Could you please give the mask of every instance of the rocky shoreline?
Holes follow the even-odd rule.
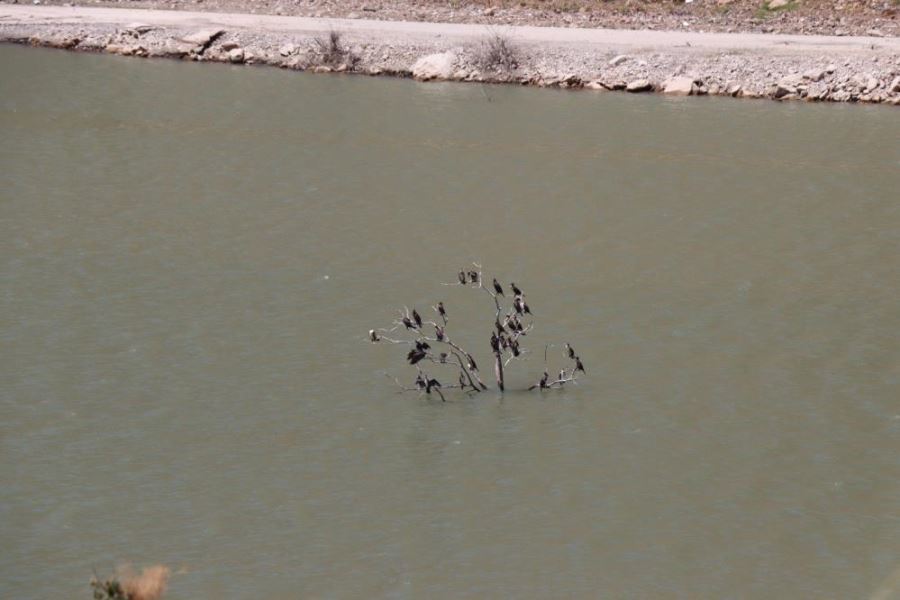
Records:
[[[657,92],[675,95],[703,95],[805,101],[854,102],[900,106],[900,53],[892,46],[856,52],[825,52],[814,54],[786,49],[777,51],[697,50],[688,45],[683,48],[633,48],[625,51],[562,43],[537,43],[518,39],[514,29],[467,39],[436,36],[417,38],[368,35],[353,29],[322,28],[322,32],[270,31],[236,27],[157,24],[136,21],[124,24],[90,23],[88,19],[74,24],[47,19],[28,22],[0,21],[0,41],[56,48],[150,58],[162,58],[243,65],[265,65],[299,71],[409,77],[424,81],[438,80],[529,85],[560,88],[638,93]]]

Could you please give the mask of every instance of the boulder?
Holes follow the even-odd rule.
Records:
[[[220,29],[209,29],[197,31],[181,38],[182,41],[200,46],[202,48],[206,48],[213,41],[224,33],[224,30]]]
[[[627,84],[626,91],[630,93],[637,93],[651,91],[653,87],[652,83],[646,79],[638,79]]]
[[[896,77],[896,79],[895,77],[889,87],[890,92],[895,93],[900,93],[900,76]]]
[[[590,81],[584,84],[585,89],[601,91],[605,91],[607,89],[598,81]]]
[[[686,96],[692,93],[694,86],[694,80],[692,77],[678,76],[670,79],[664,83],[663,92],[665,94]]]
[[[826,74],[824,70],[818,69],[812,69],[807,71],[803,74],[803,78],[814,82],[818,82],[822,80]]]
[[[239,48],[239,44],[233,41],[228,41],[230,42],[226,42],[222,43],[221,47],[224,51],[228,52],[237,48]]]
[[[140,35],[148,32],[154,29],[154,27],[148,24],[140,23],[137,22],[126,25],[125,29],[127,32],[131,32],[137,35]]]
[[[240,63],[244,62],[245,56],[244,50],[240,48],[233,48],[228,51],[228,58],[229,62],[234,63]]]
[[[742,89],[742,84],[735,82],[729,82],[726,86],[725,90],[725,94],[735,97],[741,95]]]
[[[628,60],[628,56],[624,55],[618,55],[609,61],[609,65],[614,67],[622,64]]]
[[[413,65],[411,69],[414,78],[418,80],[425,81],[433,79],[449,79],[452,75],[454,71],[454,65],[456,61],[456,55],[451,52],[444,52],[425,56],[418,59]]]
[[[180,58],[191,54],[196,48],[195,44],[185,43],[181,43],[171,40],[169,40],[162,48],[158,47],[153,49],[150,56],[160,56]]]

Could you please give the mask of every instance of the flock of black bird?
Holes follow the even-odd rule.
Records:
[[[401,325],[404,331],[412,331],[417,338],[413,340],[394,340],[380,334],[375,330],[370,330],[369,337],[372,342],[387,341],[412,345],[406,356],[407,362],[417,368],[417,376],[414,383],[415,389],[430,395],[434,390],[445,401],[440,381],[424,373],[418,365],[425,360],[441,364],[454,364],[459,370],[458,384],[447,386],[475,392],[486,390],[487,386],[480,379],[477,364],[472,355],[450,340],[447,334],[448,315],[442,300],[433,309],[440,316],[441,322],[425,321],[416,309],[402,313],[394,329],[381,331],[392,331]],[[501,318],[502,308],[498,297],[506,297],[505,290],[495,277],[492,281],[493,293],[483,285],[481,273],[476,270],[460,270],[458,274],[459,285],[474,285],[491,293],[497,309],[494,327],[490,339],[490,345],[496,359],[495,371],[500,389],[503,390],[503,353],[508,351],[510,356],[506,362],[523,355],[519,338],[526,335],[534,323],[523,323],[523,319],[533,315],[523,292],[514,282],[509,283],[513,295],[512,308]],[[545,371],[540,381],[527,389],[543,390],[575,380],[577,372],[585,372],[582,361],[568,342],[565,346],[567,357],[576,363],[570,374],[566,368],[560,371],[556,380],[551,381],[549,373]],[[429,341],[448,345],[447,352],[441,352],[435,358]],[[429,337],[424,330],[426,323],[434,328],[434,337]]]

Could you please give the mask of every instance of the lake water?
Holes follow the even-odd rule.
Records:
[[[7,599],[88,598],[91,572],[110,573],[120,564],[166,564],[175,571],[167,598],[857,598],[884,600],[900,595],[900,120],[891,108],[647,97],[290,73],[276,70],[138,60],[6,46],[0,50],[0,592]],[[446,395],[448,401],[399,391],[385,373],[413,381],[403,347],[366,343],[368,329],[389,325],[404,304],[425,311],[443,299],[454,338],[473,351],[487,378],[492,304],[483,292],[440,285],[470,262],[524,289],[536,319],[525,360],[508,365],[508,394]],[[569,341],[588,368],[579,386],[544,394],[521,391],[542,373],[544,343]]]

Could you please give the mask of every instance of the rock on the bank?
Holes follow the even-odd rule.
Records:
[[[245,58],[245,54],[243,49],[239,48],[234,48],[228,51],[228,60],[232,63],[240,63],[244,62]]]
[[[201,30],[183,37],[182,36],[182,41],[197,45],[205,48],[214,40],[224,33],[224,30],[220,29],[208,29],[206,30]]]
[[[803,75],[804,78],[814,82],[818,82],[822,80],[827,72],[821,69],[813,69],[806,71]]]
[[[411,70],[414,78],[418,80],[425,81],[433,79],[448,79],[453,75],[456,56],[453,52],[446,52],[444,53],[432,54],[419,58],[413,65]]]
[[[626,91],[632,93],[637,93],[651,91],[653,87],[652,83],[646,79],[638,79],[627,84]]]
[[[663,90],[663,94],[680,95],[686,96],[692,94],[694,87],[694,80],[692,77],[678,76],[670,79],[664,83]]]
[[[624,55],[618,55],[609,61],[609,65],[614,67],[622,64],[628,60],[628,56]]]

